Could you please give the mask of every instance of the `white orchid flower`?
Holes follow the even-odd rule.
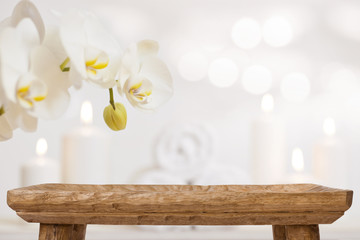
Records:
[[[118,82],[118,91],[121,95],[125,94],[130,103],[137,109],[145,111],[152,111],[167,101],[173,95],[173,84],[171,75],[165,63],[158,58],[157,55],[159,47],[157,42],[150,40],[144,40],[132,45],[125,51],[123,58],[122,56],[120,71]]]
[[[37,118],[30,116],[29,114],[22,110],[21,106],[12,102],[8,99],[2,83],[1,76],[0,77],[0,141],[9,140],[12,136],[13,130],[19,127],[26,131],[35,131],[37,127]],[[23,0],[18,3],[15,7],[11,16],[7,18],[0,23],[0,33],[7,27],[15,27],[25,18],[31,19],[34,23],[37,29],[40,40],[43,40],[45,33],[45,28],[41,17],[37,9],[34,4],[27,0]]]
[[[109,34],[94,15],[88,12],[73,10],[64,15],[63,15],[60,28],[60,37],[66,52],[70,60],[70,74],[72,79],[77,77],[77,81],[83,79],[103,88],[112,88],[115,84],[115,79],[117,74],[121,51],[119,46],[111,34]],[[74,80],[77,86],[82,84],[75,80]]]
[[[7,18],[0,23],[0,30],[6,27],[16,27],[20,22],[22,20],[25,18],[30,18],[34,23],[36,27],[41,41],[44,39],[45,33],[45,27],[40,14],[39,12],[33,3],[28,0],[21,0],[15,7],[11,16]]]
[[[60,116],[65,110],[69,101],[69,95],[67,91],[68,86],[66,76],[59,68],[59,62],[49,49],[44,46],[40,45],[40,35],[33,21],[28,18],[23,18],[15,28],[11,27],[7,27],[1,32],[0,41],[1,86],[8,100],[19,105],[21,109],[31,116],[52,119]],[[24,114],[19,114],[19,116],[24,116]]]
[[[30,115],[25,111],[23,109],[19,104],[15,104],[11,102],[6,103],[8,104],[3,104],[2,107],[3,111],[0,115],[0,140],[6,140],[12,137],[12,133],[14,129],[20,128],[25,131],[32,132],[36,130],[37,128],[38,119]]]
[[[0,141],[4,141],[10,139],[12,136],[13,129],[10,124],[9,120],[8,120],[6,111],[5,110],[5,106],[2,104],[0,104]]]

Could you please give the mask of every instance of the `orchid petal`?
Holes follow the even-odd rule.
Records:
[[[31,72],[37,76],[37,78],[45,83],[47,88],[47,93],[46,98],[42,101],[37,102],[33,113],[32,114],[39,117],[47,119],[52,119],[60,117],[66,110],[69,104],[70,96],[67,90],[68,86],[67,78],[60,69],[56,58],[53,54],[47,47],[39,46],[33,50],[31,57]]]
[[[131,73],[135,73],[139,72],[140,68],[140,62],[138,58],[137,51],[137,45],[135,44],[131,44],[128,49],[126,49],[123,56],[121,60],[119,75],[118,84],[118,91],[122,96],[123,89],[126,82],[130,77]]]
[[[13,130],[10,125],[6,117],[6,114],[4,114],[0,116],[0,141],[4,141],[9,139],[11,138],[13,134]]]
[[[2,87],[9,100],[16,102],[16,85],[17,81],[22,74],[27,71],[29,63],[26,55],[26,51],[24,46],[18,38],[15,29],[10,28],[6,28],[1,34],[0,45],[1,76],[2,82]]]
[[[110,55],[116,55],[120,54],[120,47],[118,43],[113,37],[100,22],[98,18],[94,15],[90,13],[84,13],[85,16],[86,14],[86,19],[84,23],[84,27],[87,34],[87,42],[89,46],[95,46]]]
[[[11,17],[9,17],[0,22],[0,31],[1,31],[7,27],[10,27],[11,25]]]
[[[39,44],[39,39],[37,35],[37,31],[33,22],[29,19],[25,18],[18,24],[16,28],[6,28],[2,31],[0,39],[0,45],[1,53],[0,51],[1,70],[2,88],[4,89],[5,93],[10,100],[14,102],[16,101],[16,83],[20,76],[28,71],[29,63],[29,58],[30,50],[35,46]]]
[[[6,116],[12,129],[20,128],[25,131],[30,132],[34,132],[37,128],[37,118],[34,117],[30,115],[18,104],[10,104],[6,112]]]
[[[151,101],[145,104],[137,104],[133,106],[143,110],[152,110],[157,108],[163,104],[170,99],[173,94],[173,87],[172,78],[170,73],[167,67],[164,62],[157,58],[153,57],[148,58],[143,62],[141,70],[139,74],[145,78],[150,80],[153,86],[152,91],[151,97]]]
[[[84,63],[85,61],[85,55],[84,57],[85,52],[84,45],[86,45],[86,34],[82,29],[84,28],[84,24],[85,20],[83,15],[74,10],[72,10],[63,16],[61,23],[60,30],[59,34],[65,50],[71,61],[71,65],[74,67],[70,70],[72,71],[76,70],[85,80],[86,76],[86,68]]]
[[[51,51],[61,64],[68,56],[66,53],[60,38],[60,32],[59,28],[55,27],[51,27],[47,29],[45,37],[43,43],[42,41],[42,46],[44,46],[51,50]]]
[[[45,34],[45,27],[40,14],[35,5],[31,2],[27,0],[23,0],[16,5],[13,11],[11,18],[11,24],[14,28],[15,27],[25,18],[30,18],[33,23],[34,23],[37,30],[38,35],[41,42],[44,38]]]
[[[73,86],[77,89],[80,89],[82,85],[82,78],[81,74],[77,71],[76,70],[75,66],[71,65],[70,64],[70,69],[71,69],[69,73],[69,80],[72,86]]]
[[[23,108],[27,109],[32,110],[35,102],[39,102],[44,100],[46,98],[47,94],[47,87],[44,82],[38,79],[35,79],[34,76],[29,73],[22,75],[20,79],[17,82],[17,99],[19,103]]]
[[[95,16],[88,12],[73,10],[64,15],[60,30],[60,36],[66,51],[70,59],[72,67],[71,71],[77,71],[83,79],[87,80],[96,85],[103,88],[109,88],[115,86],[115,78],[118,72],[119,62],[118,60],[120,52],[120,48],[118,44],[99,22]]]
[[[38,120],[37,118],[30,115],[26,112],[22,110],[21,109],[20,115],[18,119],[18,123],[20,128],[25,131],[29,132],[33,132],[36,131],[37,127]]]
[[[137,43],[138,55],[140,57],[145,57],[150,55],[154,56],[158,54],[159,48],[159,43],[153,40],[143,40]]]

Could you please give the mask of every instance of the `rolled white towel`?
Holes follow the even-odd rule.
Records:
[[[178,176],[167,171],[162,170],[158,169],[153,169],[155,170],[149,170],[140,174],[135,180],[135,183],[140,184],[186,184],[185,180],[182,178]]]
[[[158,166],[162,169],[175,173],[189,181],[199,173],[203,167],[207,165],[212,160],[214,140],[208,126],[197,124],[189,124],[184,126],[174,127],[166,131],[160,138],[156,146],[155,153]]]
[[[202,173],[197,177],[194,180],[193,184],[200,185],[216,185],[237,184],[244,185],[252,183],[249,174],[235,166],[227,165],[222,165],[218,163],[214,163],[204,168]]]

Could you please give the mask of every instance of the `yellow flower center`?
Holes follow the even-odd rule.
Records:
[[[141,81],[135,84],[130,87],[129,92],[137,101],[142,102],[146,102],[146,103],[150,101],[150,95],[152,94],[151,83],[143,84],[144,81]],[[147,87],[143,86],[145,85],[149,85]],[[145,81],[149,82],[146,80],[145,80]]]
[[[22,79],[21,80],[16,92],[17,93],[17,97],[21,105],[25,108],[31,108],[33,107],[35,102],[39,102],[44,100],[47,96],[47,89],[44,83],[36,80],[32,81],[27,81],[26,77]]]
[[[107,54],[105,52],[95,48],[86,48],[85,53],[85,62],[86,70],[90,77],[93,77],[98,75],[99,71],[104,69],[108,66],[109,62],[109,58]]]

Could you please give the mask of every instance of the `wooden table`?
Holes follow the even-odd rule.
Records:
[[[85,240],[86,224],[127,225],[273,225],[273,239],[278,240],[311,240],[320,239],[318,224],[330,224],[342,216],[352,203],[353,192],[349,190],[334,189],[312,184],[272,185],[220,185],[208,186],[186,185],[82,185],[60,184],[43,184],[8,191],[7,200],[8,204],[24,221],[40,223],[39,240]]]

